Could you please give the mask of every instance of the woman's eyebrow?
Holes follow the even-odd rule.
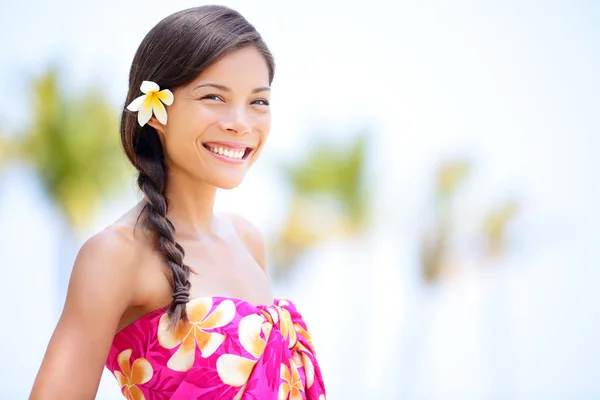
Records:
[[[194,90],[195,90],[202,87],[213,87],[222,91],[227,92],[231,92],[231,89],[223,85],[218,84],[214,83],[204,83],[195,87]],[[260,87],[252,90],[252,93],[256,93],[260,92],[269,91],[271,90],[270,87]]]

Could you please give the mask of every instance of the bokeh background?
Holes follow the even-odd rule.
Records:
[[[277,68],[272,97],[273,129],[266,151],[240,188],[218,194],[217,209],[242,213],[263,230],[269,245],[269,265],[276,296],[293,298],[311,326],[330,399],[600,399],[600,186],[598,176],[600,168],[600,1],[316,1],[290,2],[234,0],[221,3],[239,10],[257,27],[276,56]],[[0,34],[0,277],[0,399],[26,399],[62,306],[71,267],[81,243],[121,215],[140,198],[118,142],[117,119],[124,102],[131,57],[148,29],[168,14],[204,2],[147,0],[141,1],[0,0]],[[104,400],[121,398],[116,380],[106,370],[96,398]]]

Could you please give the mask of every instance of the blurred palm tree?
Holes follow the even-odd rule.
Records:
[[[443,275],[448,253],[449,241],[452,229],[451,225],[454,211],[453,204],[457,193],[464,184],[471,170],[471,163],[465,159],[459,159],[444,162],[438,167],[434,191],[432,223],[422,236],[420,248],[420,262],[422,276],[427,283],[432,283],[436,281]]]
[[[486,257],[495,258],[501,256],[507,250],[507,232],[509,224],[515,217],[519,209],[519,204],[515,199],[511,199],[491,208],[484,217],[481,227],[481,233],[484,241],[485,253]]]
[[[21,160],[31,167],[39,178],[45,192],[64,217],[69,227],[77,231],[86,227],[103,198],[123,183],[128,167],[121,153],[118,132],[118,114],[109,104],[97,89],[92,89],[72,97],[66,95],[60,87],[58,70],[51,68],[32,82],[31,126],[22,134],[9,139],[5,137],[0,143],[0,155],[6,155],[6,160],[10,161]]]
[[[456,198],[461,187],[465,185],[471,170],[471,163],[467,158],[442,162],[438,168],[436,178],[434,193],[434,202],[431,222],[425,230],[421,238],[420,251],[420,260],[421,274],[426,283],[435,283],[446,273],[450,273],[448,263],[451,250],[450,243],[456,221],[454,221],[457,212],[456,205]],[[484,256],[489,257],[498,257],[507,250],[507,241],[506,234],[509,224],[515,216],[518,210],[518,202],[513,199],[491,207],[484,216],[477,236],[484,244]]]
[[[309,148],[304,159],[292,164],[284,164],[282,168],[285,177],[292,190],[292,197],[287,219],[272,248],[273,261],[275,274],[281,274],[293,266],[299,257],[314,246],[328,239],[360,235],[366,227],[369,221],[368,213],[370,205],[365,176],[366,158],[366,132],[361,132],[346,147],[337,143],[317,142]]]
[[[57,278],[59,302],[63,299],[72,263],[72,248],[74,240],[89,225],[102,200],[122,185],[130,167],[121,153],[118,131],[118,112],[111,107],[98,89],[91,89],[69,97],[60,86],[58,69],[51,68],[32,81],[31,120],[30,126],[20,134],[0,137],[0,169],[14,162],[23,162],[33,170],[45,193],[62,217],[63,221]]]

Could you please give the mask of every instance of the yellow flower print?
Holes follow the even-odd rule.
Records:
[[[290,358],[289,362],[290,366],[289,370],[286,365],[282,363],[280,369],[280,376],[283,381],[281,384],[279,389],[278,400],[302,400],[302,393],[304,389],[302,382],[294,361]]]
[[[270,306],[265,310],[261,310],[261,314],[270,322],[270,324],[274,325],[278,323],[279,319],[279,316],[277,311],[274,307]]]
[[[240,320],[238,330],[239,340],[246,351],[252,355],[255,359],[251,359],[233,354],[224,354],[219,357],[216,365],[219,376],[223,382],[231,386],[239,387],[246,383],[257,361],[263,354],[273,326],[269,322],[265,322],[264,318],[257,314],[250,314]],[[264,339],[260,336],[262,331]]]
[[[291,316],[288,310],[284,309],[279,306],[274,306],[279,316],[280,330],[283,337],[288,340],[288,346],[291,350],[295,346],[297,339],[296,331],[294,328],[294,324]]]
[[[294,350],[293,357],[295,364],[299,367],[303,367],[306,378],[306,387],[309,388],[314,384],[315,373],[315,369],[312,361],[310,357],[311,353],[309,349],[308,349],[299,342],[298,342]]]
[[[219,333],[207,331],[211,329],[225,326],[234,319],[236,310],[235,304],[229,299],[224,300],[210,313],[214,300],[210,297],[205,297],[192,300],[187,304],[186,308],[189,319],[188,323],[182,322],[174,329],[170,329],[167,313],[160,318],[158,329],[158,341],[163,348],[171,349],[180,345],[177,351],[172,355],[167,364],[170,369],[182,372],[187,371],[194,365],[196,345],[197,344],[203,358],[209,358],[225,340],[225,336]]]
[[[293,324],[297,333],[297,334],[304,338],[308,343],[309,344],[313,354],[317,354],[314,350],[313,344],[312,337],[309,330],[307,328],[306,330],[297,322]]]
[[[298,341],[294,349],[294,359],[298,365],[303,367],[306,377],[306,387],[309,388],[313,385],[315,376],[315,369],[312,361],[309,355],[314,355],[314,350],[312,346],[312,339],[309,331],[304,329],[299,323],[295,323],[294,327],[298,335],[299,335],[305,339],[309,345],[308,348]]]
[[[289,340],[288,346],[291,350],[295,345],[297,341],[297,336],[293,321],[289,311],[281,307],[280,305],[288,305],[289,303],[282,299],[277,305],[268,307],[266,311],[262,309],[261,313],[270,323],[274,325],[278,322],[280,323],[280,332],[284,338]]]
[[[132,366],[130,363],[130,359],[132,352],[132,348],[121,352],[117,358],[121,371],[116,370],[113,372],[121,388],[125,387],[124,394],[127,400],[145,400],[145,396],[142,392],[136,385],[140,385],[149,382],[153,375],[153,370],[149,361],[143,358],[139,358],[134,361]]]

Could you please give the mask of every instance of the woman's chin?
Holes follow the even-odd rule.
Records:
[[[239,177],[226,177],[228,178],[223,177],[220,179],[215,180],[215,186],[221,189],[227,190],[236,188],[236,187],[240,186],[244,179],[244,175]]]

